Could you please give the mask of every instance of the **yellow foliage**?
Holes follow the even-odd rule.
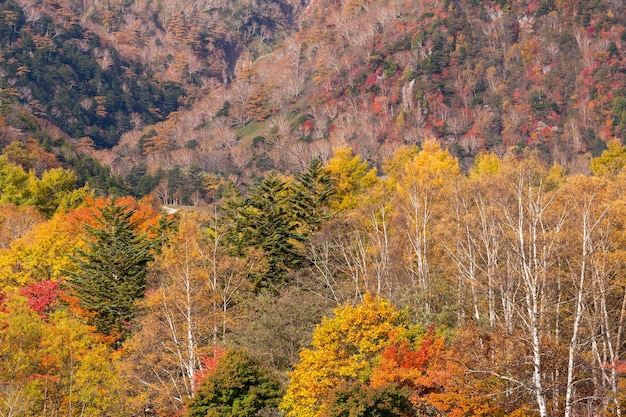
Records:
[[[415,145],[411,146],[402,146],[396,150],[391,158],[386,160],[382,171],[387,175],[389,183],[396,183],[408,162],[412,160],[415,156],[419,154],[419,148]]]
[[[438,142],[435,138],[429,138],[424,141],[421,151],[415,155],[409,160],[405,159],[414,151],[401,151],[398,157],[399,161],[405,160],[405,164],[397,175],[389,175],[391,181],[398,180],[397,186],[401,190],[405,190],[417,187],[441,188],[450,183],[460,176],[460,170],[457,159],[451,156],[447,150],[443,150]]]
[[[475,164],[473,169],[471,173],[472,176],[479,176],[492,175],[497,174],[500,170],[502,162],[500,158],[496,155],[492,153],[488,153],[482,154],[476,156],[475,160]]]
[[[335,317],[324,319],[314,332],[311,348],[305,349],[300,353],[300,361],[290,375],[291,382],[280,406],[288,417],[311,417],[318,416],[323,412],[325,398],[332,389],[341,381],[357,380],[366,381],[378,355],[390,342],[391,335],[405,329],[402,316],[388,301],[366,294],[363,303],[357,306],[347,305],[339,307],[335,310]]]
[[[29,233],[23,237],[14,241],[9,249],[0,251],[0,286],[26,285],[35,282],[50,280],[59,281],[63,275],[63,271],[71,269],[73,264],[70,257],[81,244],[77,228],[83,225],[73,225],[67,221],[66,217],[62,215],[57,215],[50,220],[37,226]]]
[[[358,206],[358,193],[363,190],[371,187],[378,183],[378,177],[374,168],[370,169],[367,162],[362,162],[360,156],[353,156],[352,148],[346,147],[335,148],[333,159],[332,157],[328,162],[326,168],[334,182],[337,192],[335,196],[336,199],[335,208],[341,210],[347,210]]]
[[[118,357],[91,328],[80,322],[65,310],[57,310],[44,319],[29,307],[26,298],[10,293],[0,310],[0,321],[3,325],[0,329],[0,380],[5,388],[0,393],[0,415],[9,415],[16,411],[15,404],[19,404],[19,415],[63,415],[72,417],[82,415],[98,416],[105,415],[121,415],[124,406],[120,388],[120,373],[117,367]]]
[[[591,159],[591,167],[592,171],[595,176],[613,176],[619,174],[626,163],[626,149],[619,140],[616,139],[611,141],[607,144],[608,149],[604,151],[601,156]]]
[[[401,130],[402,129],[403,129],[406,124],[404,112],[400,112],[396,118],[395,123],[396,127]]]
[[[42,322],[34,311],[27,306],[27,300],[23,297],[12,294],[2,302],[0,310],[0,369],[0,380],[3,388],[0,392],[0,416],[11,415],[16,407],[20,415],[28,415],[22,412],[33,408],[41,396],[42,390],[39,381],[32,377],[36,374],[41,358],[41,353],[38,349],[42,335]]]
[[[40,348],[47,374],[58,376],[58,384],[48,384],[48,398],[46,398],[46,408],[68,416],[89,415],[115,415],[123,409],[120,378],[117,355],[96,335],[91,327],[85,325],[64,311],[59,310],[52,314],[48,323],[44,326]]]
[[[546,190],[552,190],[557,188],[563,185],[567,179],[566,176],[565,169],[561,166],[555,164],[550,168],[544,181],[546,186]]]
[[[529,62],[533,59],[537,52],[539,46],[538,45],[537,40],[533,39],[523,45],[521,49],[521,55],[525,62]]]

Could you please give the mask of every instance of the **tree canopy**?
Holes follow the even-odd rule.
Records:
[[[111,336],[118,346],[130,334],[130,324],[137,311],[136,301],[144,297],[147,285],[148,264],[154,259],[151,242],[146,233],[138,230],[131,220],[135,211],[112,200],[99,210],[95,226],[85,225],[87,244],[85,248],[77,250],[75,271],[70,271],[68,286],[78,299],[80,306],[93,314],[91,322],[102,334]]]
[[[242,350],[230,350],[219,358],[217,365],[202,382],[194,398],[187,407],[187,416],[192,417],[251,417],[270,410],[278,405],[282,392],[279,380]]]

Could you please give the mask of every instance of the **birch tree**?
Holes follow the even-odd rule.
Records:
[[[528,386],[535,398],[537,408],[541,417],[548,417],[548,397],[545,385],[544,340],[546,334],[545,323],[553,298],[551,276],[555,269],[556,260],[561,249],[559,240],[566,218],[566,214],[556,201],[559,191],[559,170],[548,171],[535,156],[530,155],[519,162],[509,161],[507,168],[507,186],[511,191],[509,195],[499,197],[503,216],[502,227],[507,236],[509,249],[514,257],[513,271],[515,279],[519,280],[522,292],[522,299],[516,310],[522,325],[522,334],[531,347],[532,381]]]
[[[435,139],[429,139],[424,142],[422,150],[415,154],[415,150],[404,149],[396,153],[393,160],[387,165],[386,172],[389,177],[389,187],[395,187],[397,198],[397,219],[405,233],[408,249],[406,262],[418,290],[422,297],[421,308],[428,315],[433,308],[432,301],[434,285],[431,281],[431,259],[433,247],[433,222],[442,214],[438,209],[443,205],[452,185],[459,179],[460,171],[457,160],[439,146]]]
[[[138,324],[139,329],[133,337],[125,346],[134,387],[137,392],[142,392],[157,409],[173,412],[181,408],[184,402],[194,395],[196,376],[202,369],[202,362],[199,356],[202,348],[208,345],[211,333],[212,322],[218,318],[211,316],[211,304],[212,296],[207,278],[208,266],[207,259],[203,258],[201,233],[196,220],[185,218],[180,222],[178,232],[171,237],[161,256],[157,259],[150,277],[150,289],[142,306],[144,313]]]
[[[591,289],[593,277],[592,270],[593,258],[602,243],[602,232],[610,206],[606,199],[607,195],[607,182],[599,178],[587,178],[578,176],[570,179],[567,189],[571,218],[570,231],[575,232],[576,249],[570,258],[572,281],[568,284],[573,290],[573,301],[571,323],[571,335],[568,348],[567,373],[565,385],[566,389],[564,409],[564,417],[571,417],[575,411],[576,395],[576,384],[580,382],[579,369],[580,354],[584,344],[581,338],[584,316],[588,312],[593,294]],[[598,282],[600,289],[604,288],[604,282]],[[613,349],[610,339],[608,341],[609,349]],[[618,405],[617,411],[619,416],[620,410]],[[601,298],[601,302],[607,299]]]
[[[212,352],[217,345],[223,344],[232,321],[231,316],[236,296],[250,288],[249,277],[264,265],[259,254],[255,252],[246,257],[229,256],[222,243],[223,234],[216,227],[216,218],[211,219],[192,213],[182,215],[176,234],[170,237],[166,246],[152,268],[148,293],[142,306],[144,314],[138,322],[139,331],[124,347],[129,354],[127,360],[133,380],[139,383],[134,390],[137,397],[148,397],[155,406],[164,412],[178,412],[189,398],[193,397],[197,389],[196,382],[204,367],[202,355]]]

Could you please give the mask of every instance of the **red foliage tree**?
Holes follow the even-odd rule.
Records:
[[[225,353],[225,350],[224,350],[218,346],[214,346],[213,351],[209,354],[200,354],[200,360],[203,366],[202,370],[195,375],[195,386],[199,387],[204,380],[216,369],[220,359]]]
[[[47,317],[48,314],[57,307],[61,290],[58,282],[54,281],[41,281],[22,288],[21,287],[20,294],[28,299],[27,305],[43,318]]]

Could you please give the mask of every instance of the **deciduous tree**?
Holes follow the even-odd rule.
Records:
[[[443,206],[451,194],[452,187],[460,178],[460,171],[458,161],[442,148],[433,137],[424,142],[421,151],[401,149],[396,152],[394,159],[387,164],[388,184],[395,192],[396,200],[396,218],[403,226],[408,244],[405,250],[405,263],[420,295],[420,306],[426,314],[432,313],[434,298],[433,288],[437,285],[432,281],[430,264],[436,243],[433,237],[433,223],[440,218],[445,210]]]
[[[36,312],[27,306],[27,301],[25,297],[11,296],[0,297],[0,415],[7,416],[25,415],[35,409],[40,400],[41,386],[40,381],[34,377],[38,370],[38,366],[42,358],[42,353],[39,349],[42,337],[43,327],[42,323]]]
[[[387,300],[377,299],[366,293],[363,303],[356,306],[346,305],[339,307],[335,310],[335,317],[324,319],[313,334],[312,348],[304,349],[300,354],[300,361],[290,375],[291,382],[281,403],[281,407],[288,417],[305,417],[322,416],[327,407],[330,393],[341,382],[353,382],[367,379],[380,352],[389,344],[391,334],[400,331],[406,324],[401,314]]]
[[[12,293],[0,302],[0,356],[0,414],[6,416],[45,415],[49,416],[114,415],[124,416],[124,400],[121,396],[119,374],[116,357],[100,336],[66,310],[56,309],[60,305],[52,302],[50,297],[37,297],[41,288],[30,287],[29,291],[23,291],[29,298]]]

